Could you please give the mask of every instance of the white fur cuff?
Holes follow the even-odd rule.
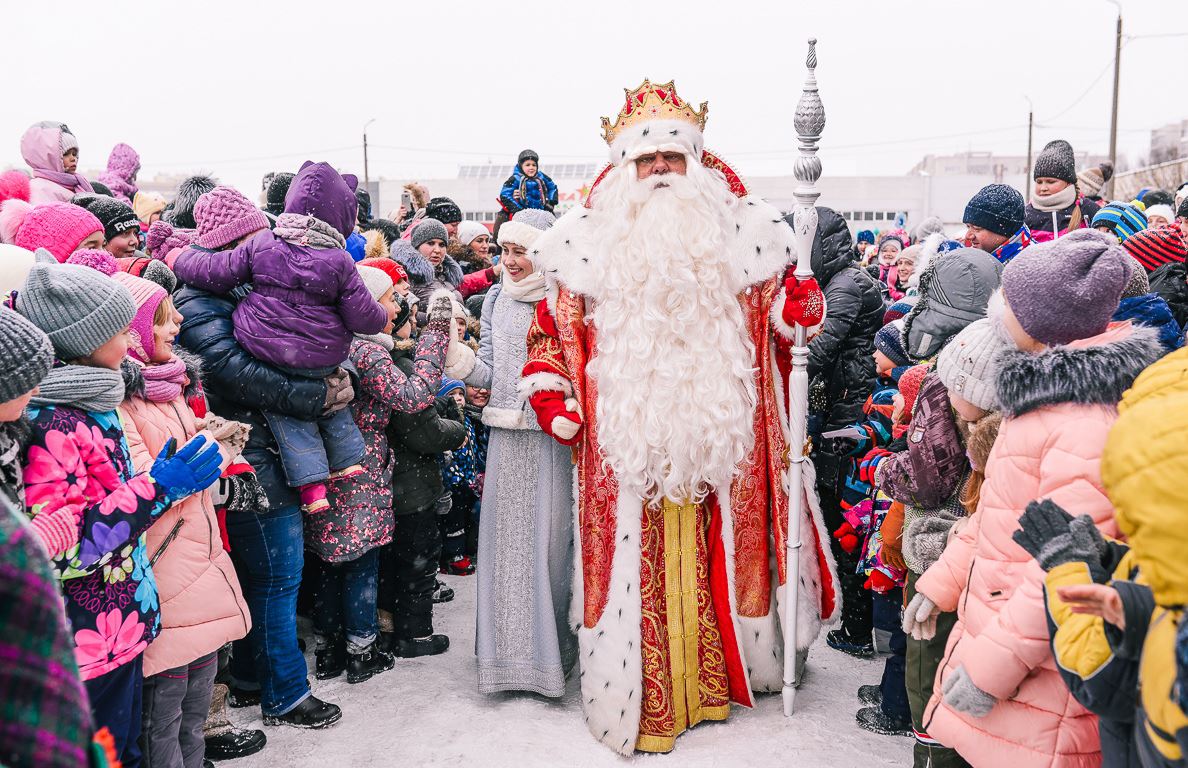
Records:
[[[533,395],[539,392],[550,391],[558,391],[564,394],[566,398],[574,396],[571,382],[558,374],[547,372],[537,372],[523,378],[518,382],[517,389],[521,401],[526,401]]]
[[[463,380],[473,372],[476,364],[476,356],[472,349],[459,341],[451,339],[445,360],[444,375],[450,378]]]
[[[784,322],[783,313],[787,298],[787,291],[781,290],[772,305],[770,317],[773,328],[782,336],[789,341],[793,341],[795,337],[795,328]],[[822,316],[822,322],[808,328],[806,338],[811,341],[820,331],[823,326],[824,318],[828,311],[827,306]]]

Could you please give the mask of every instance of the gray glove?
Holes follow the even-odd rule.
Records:
[[[932,600],[922,593],[917,593],[909,603],[904,612],[902,626],[904,632],[918,641],[930,640],[935,636],[937,629],[937,619],[941,611]]]
[[[1013,541],[1034,557],[1045,571],[1049,571],[1059,565],[1070,562],[1086,562],[1096,583],[1103,581],[1106,575],[1101,561],[1107,553],[1107,546],[1089,515],[1083,515],[1074,519],[1058,505],[1050,500],[1030,502],[1019,520],[1021,528],[1012,534]]]
[[[999,701],[994,696],[982,690],[976,686],[963,667],[958,667],[945,681],[943,685],[944,701],[955,710],[978,718],[985,717]]]
[[[325,379],[327,390],[322,414],[328,415],[338,411],[348,406],[354,398],[355,395],[349,374],[343,368],[339,368]]]
[[[430,325],[436,321],[447,322],[452,321],[454,310],[454,303],[451,295],[448,291],[440,290],[430,296],[427,312],[427,318]]]

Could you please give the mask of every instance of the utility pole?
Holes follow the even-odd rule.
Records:
[[[1029,104],[1028,132],[1026,165],[1024,177],[1024,185],[1025,189],[1029,186],[1032,162],[1033,144],[1034,109],[1031,101],[1029,97],[1025,96]]]
[[[363,129],[363,150],[365,185],[369,185],[368,145],[367,138],[367,128],[377,119],[373,118],[366,123]]]
[[[1114,174],[1117,175],[1117,134],[1120,79],[1120,56],[1122,45],[1123,31],[1122,9],[1120,4],[1115,0],[1111,0],[1118,9],[1116,28],[1115,53],[1110,140],[1109,154],[1111,163],[1115,168]],[[1112,177],[1108,184],[1109,195],[1103,194],[1106,199],[1113,193],[1114,184]]]

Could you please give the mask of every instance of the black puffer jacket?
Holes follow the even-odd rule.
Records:
[[[879,284],[864,270],[854,264],[854,254],[848,225],[838,213],[826,207],[817,207],[819,222],[811,256],[812,270],[825,295],[827,311],[822,330],[809,344],[808,372],[813,390],[820,394],[810,406],[821,431],[841,429],[862,419],[864,403],[873,390],[876,380],[873,339],[881,327],[885,307]],[[792,225],[790,214],[786,219]]]
[[[255,358],[240,346],[233,336],[234,323],[232,317],[236,304],[234,296],[219,296],[186,286],[174,294],[175,307],[184,316],[178,338],[179,345],[200,358],[202,367],[202,382],[211,412],[225,418],[246,423],[252,427],[243,456],[252,465],[273,509],[299,503],[298,495],[288,485],[280,463],[278,448],[263,416],[263,411],[272,411],[311,421],[320,416],[326,397],[325,381],[287,374]]]
[[[1188,265],[1182,262],[1170,262],[1156,269],[1149,277],[1150,289],[1164,299],[1170,307],[1173,316],[1182,329],[1188,328]]]
[[[386,432],[392,452],[393,513],[397,515],[412,514],[431,505],[445,493],[437,456],[443,452],[461,448],[467,436],[467,431],[454,401],[447,397],[438,399],[437,404],[411,414],[393,412]],[[413,373],[413,360],[410,349],[399,346],[393,353],[394,364],[407,374]]]

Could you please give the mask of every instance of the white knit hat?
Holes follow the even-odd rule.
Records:
[[[382,270],[374,267],[357,264],[356,268],[362,280],[373,299],[377,300],[394,287],[390,276]]]
[[[947,389],[984,411],[992,411],[997,407],[996,378],[999,357],[1008,346],[987,317],[972,323],[955,336],[941,351],[937,359],[936,372]]]
[[[1161,216],[1166,219],[1169,223],[1174,223],[1176,219],[1175,213],[1171,206],[1164,204],[1156,204],[1146,208],[1145,213],[1149,220],[1151,216]]]
[[[457,235],[458,242],[465,246],[469,246],[475,239],[483,235],[490,235],[490,231],[481,223],[474,221],[464,221],[459,224]]]

